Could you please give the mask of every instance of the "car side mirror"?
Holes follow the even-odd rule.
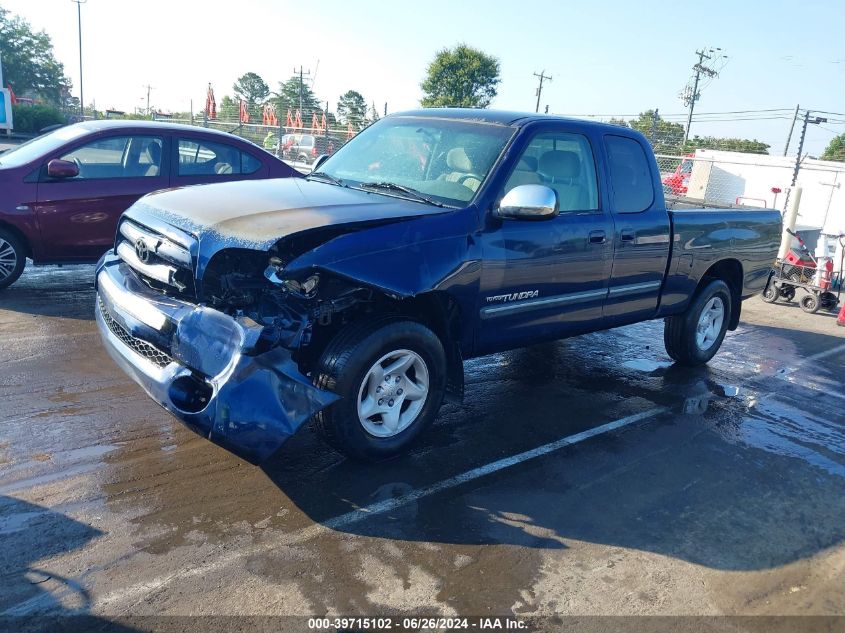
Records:
[[[558,216],[558,202],[556,192],[548,186],[536,184],[528,184],[515,187],[504,196],[498,207],[494,209],[494,216],[506,219],[536,220],[552,218]]]
[[[329,154],[322,154],[317,157],[313,165],[313,171],[318,171],[322,164],[329,158]]]
[[[53,159],[48,162],[47,169],[48,177],[62,179],[73,178],[79,175],[79,167],[75,162],[59,159]]]

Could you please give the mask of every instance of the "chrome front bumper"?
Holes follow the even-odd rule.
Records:
[[[286,349],[278,347],[262,353],[255,352],[264,327],[246,318],[232,318],[218,311],[168,297],[152,290],[118,257],[109,253],[99,262],[96,273],[97,303],[95,307],[97,324],[107,351],[119,366],[128,374],[161,406],[202,436],[253,462],[260,462],[270,456],[310,417],[336,400],[336,395],[316,388],[299,370]]]

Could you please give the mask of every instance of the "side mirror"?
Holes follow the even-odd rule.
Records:
[[[536,184],[528,184],[515,187],[504,196],[499,205],[494,211],[495,217],[528,220],[548,219],[558,216],[558,204],[556,192],[548,186]]]
[[[318,171],[323,163],[329,158],[329,154],[322,154],[317,157],[313,165],[312,171]]]
[[[75,162],[58,159],[48,161],[47,170],[48,177],[62,179],[73,178],[79,175],[79,167]]]

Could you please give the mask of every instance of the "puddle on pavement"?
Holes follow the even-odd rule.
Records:
[[[736,423],[719,429],[725,439],[734,443],[739,443],[771,453],[801,460],[832,475],[845,478],[845,430],[840,423],[814,415],[797,407],[780,402],[773,397],[758,400],[754,409]]]

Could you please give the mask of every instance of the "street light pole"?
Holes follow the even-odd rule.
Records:
[[[79,87],[80,89],[80,111],[83,121],[84,119],[84,106],[83,83],[82,47],[81,15],[81,4],[87,2],[87,0],[70,0],[77,4],[78,14],[78,26],[79,48],[79,67],[80,83]]]

